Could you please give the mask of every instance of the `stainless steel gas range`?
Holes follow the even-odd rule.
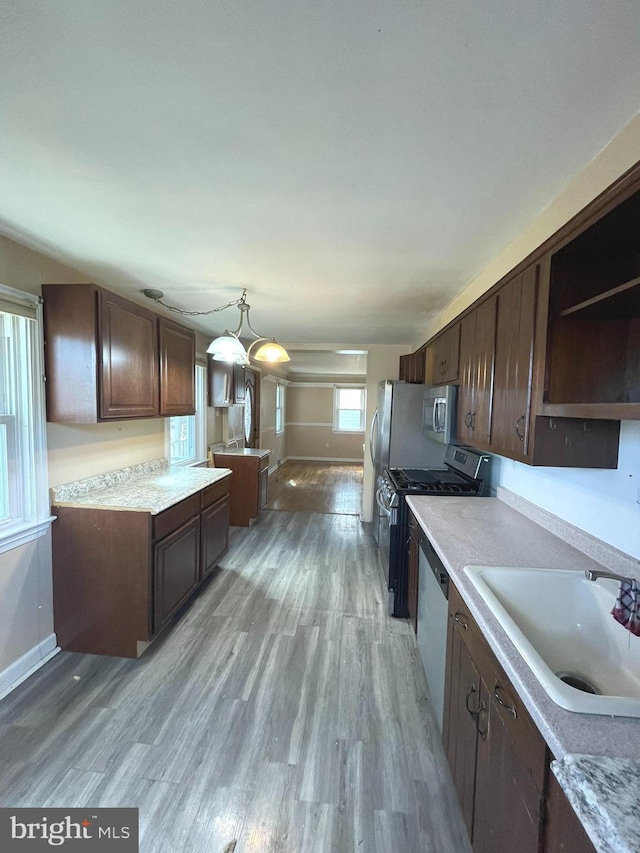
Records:
[[[376,497],[378,504],[388,521],[387,529],[379,534],[379,544],[389,592],[389,613],[394,616],[406,618],[409,614],[407,608],[407,553],[408,529],[408,508],[405,500],[407,495],[477,497],[486,495],[489,457],[470,448],[451,445],[447,448],[444,461],[446,467],[442,469],[412,468],[387,468],[378,479]]]

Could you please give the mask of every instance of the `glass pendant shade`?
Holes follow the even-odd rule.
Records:
[[[248,360],[246,351],[240,342],[237,337],[225,330],[225,333],[212,341],[207,349],[207,353],[211,354],[213,359],[217,361],[223,361],[231,363],[247,363]]]
[[[253,355],[253,358],[258,361],[274,363],[279,362],[287,362],[291,359],[285,349],[274,340],[270,340],[262,344]]]

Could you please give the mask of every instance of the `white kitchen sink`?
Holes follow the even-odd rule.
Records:
[[[575,712],[640,717],[640,638],[631,634],[610,615],[618,591],[618,582],[609,579],[587,580],[582,571],[533,568],[466,566],[464,571],[552,700],[562,707]],[[599,691],[594,695],[561,680],[558,674],[568,674],[567,679],[580,678]]]

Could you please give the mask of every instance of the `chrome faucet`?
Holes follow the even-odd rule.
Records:
[[[631,582],[634,578],[627,577],[611,572],[604,570],[595,570],[585,569],[585,575],[586,579],[594,582],[601,578],[611,579],[623,582]]]

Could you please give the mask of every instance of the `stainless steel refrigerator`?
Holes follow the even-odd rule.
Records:
[[[397,380],[385,380],[378,384],[378,405],[372,419],[370,431],[370,449],[372,462],[374,466],[376,485],[385,468],[443,468],[446,446],[429,439],[422,425],[422,409],[425,386]],[[374,526],[374,533],[378,539],[378,520],[376,514]]]

